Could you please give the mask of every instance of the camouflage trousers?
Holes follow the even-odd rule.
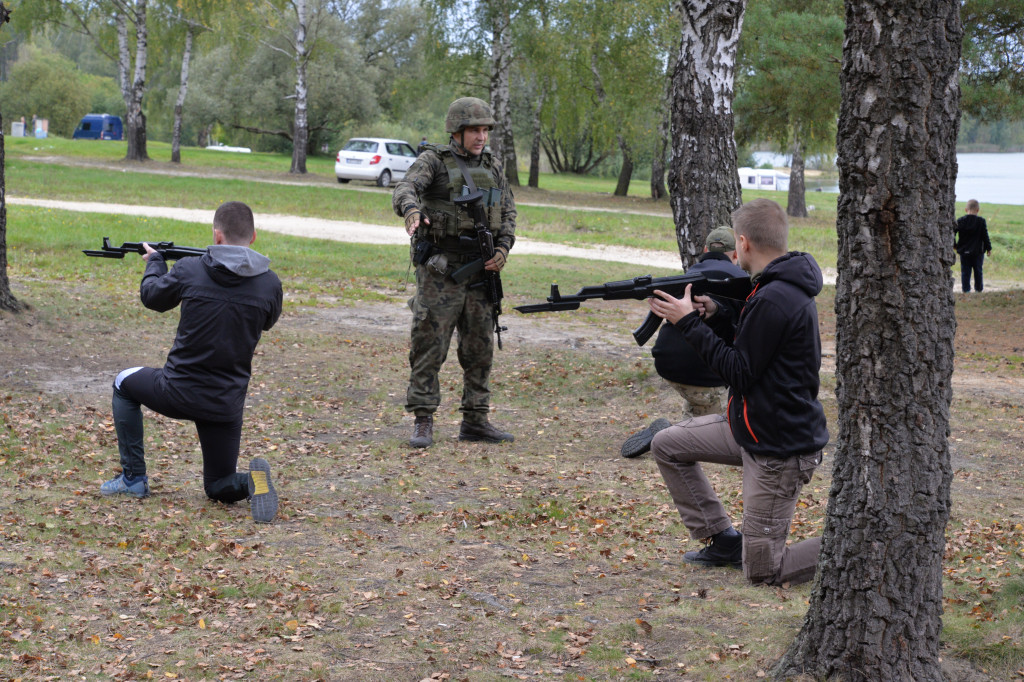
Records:
[[[463,390],[460,409],[464,420],[471,423],[481,423],[487,420],[490,399],[489,378],[493,356],[493,327],[492,308],[482,287],[470,289],[469,284],[478,281],[479,275],[460,285],[423,265],[416,265],[417,294],[408,302],[413,313],[410,354],[410,377],[405,410],[419,416],[434,414],[440,403],[440,389],[438,374],[448,354],[453,333],[458,331],[457,356],[463,371]]]
[[[728,391],[726,386],[715,387],[695,386],[678,383],[665,379],[667,383],[678,392],[681,397],[686,401],[687,405],[684,415],[695,417],[724,413],[726,409],[726,402]]]

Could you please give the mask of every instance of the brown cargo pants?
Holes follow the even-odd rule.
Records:
[[[745,575],[750,582],[777,585],[785,583],[796,584],[813,579],[821,538],[813,538],[787,546],[786,541],[800,491],[810,480],[821,459],[821,451],[783,459],[753,454],[738,446],[724,414],[687,419],[659,432],[652,441],[652,452],[682,520],[695,540],[707,538],[730,527],[731,523],[726,511],[701,468],[701,462],[743,467],[743,566]]]

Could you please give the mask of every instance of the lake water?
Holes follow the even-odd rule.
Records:
[[[976,199],[983,204],[990,203],[1024,205],[1024,153],[973,153],[969,154],[958,154],[958,173],[956,185],[956,199],[962,202],[972,198]],[[759,164],[769,162],[778,167],[788,167],[789,157],[769,152],[754,152],[754,156]],[[838,192],[838,187],[834,186],[823,190]]]

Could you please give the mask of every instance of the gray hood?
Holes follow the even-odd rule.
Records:
[[[264,273],[269,270],[270,259],[246,246],[232,245],[210,245],[208,249],[208,255],[214,266],[220,266],[237,275],[244,277],[253,277]]]

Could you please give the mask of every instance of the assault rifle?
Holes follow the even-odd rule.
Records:
[[[126,254],[135,253],[144,255],[146,251],[142,242],[125,242],[119,247],[111,245],[109,237],[104,237],[101,249],[97,250],[82,250],[85,255],[95,257],[123,259]],[[205,248],[175,246],[173,242],[167,241],[160,242],[146,242],[166,260],[174,260],[194,256],[201,256],[207,252]]]
[[[551,293],[546,303],[519,306],[514,309],[523,313],[547,312],[578,309],[583,301],[589,299],[622,300],[630,299],[643,300],[653,297],[656,289],[678,298],[684,294],[687,285],[692,285],[691,295],[702,295],[739,300],[745,300],[752,290],[751,280],[747,277],[708,279],[703,272],[676,276],[656,278],[649,275],[582,288],[575,294],[562,296],[556,283],[551,285]],[[662,319],[650,311],[642,324],[632,334],[638,345],[643,346],[659,328]]]
[[[501,332],[508,330],[499,324],[499,317],[502,313],[501,302],[504,296],[499,272],[486,270],[484,266],[495,254],[492,233],[487,225],[484,198],[486,197],[489,205],[494,199],[494,191],[485,191],[478,190],[453,199],[455,204],[466,208],[473,220],[480,257],[454,271],[450,276],[456,283],[461,283],[477,272],[483,272],[482,281],[470,287],[484,286],[486,297],[493,308],[494,331],[496,335],[498,347],[502,349]]]

